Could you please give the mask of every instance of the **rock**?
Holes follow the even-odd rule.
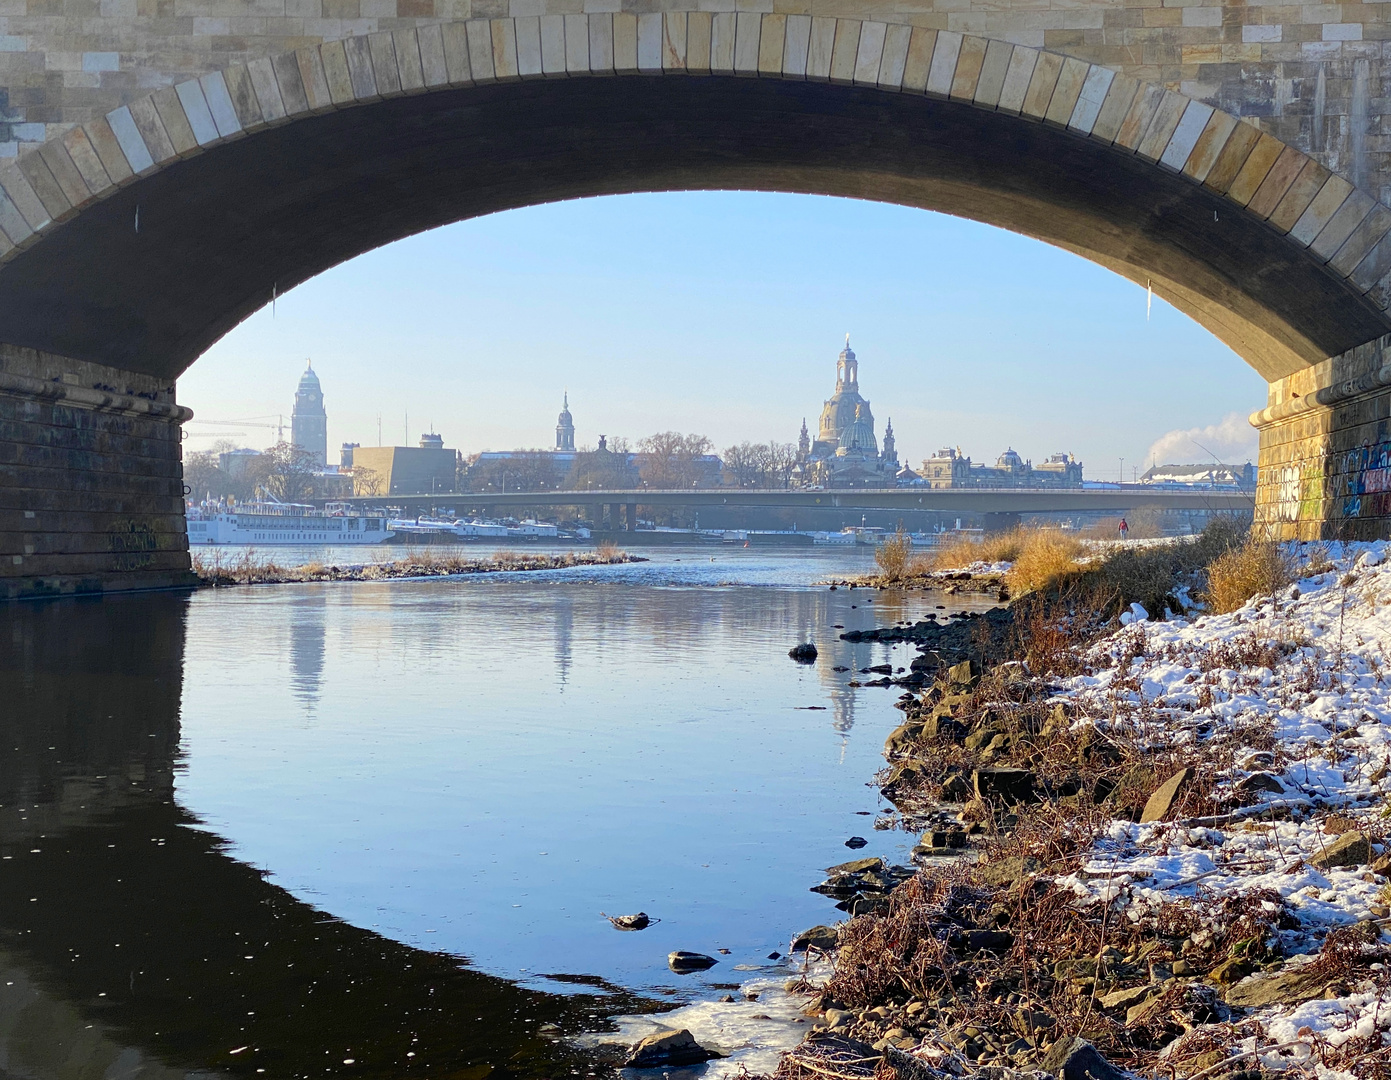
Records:
[[[668,959],[670,969],[676,973],[683,974],[706,970],[718,963],[715,958],[702,954],[679,950],[670,953]]]
[[[933,714],[921,724],[921,734],[924,739],[960,741],[965,740],[967,730],[964,724],[955,719],[948,713],[940,713],[934,710]]]
[[[775,961],[782,958],[782,954],[776,950],[767,955],[767,959]]]
[[[1284,788],[1277,778],[1266,772],[1256,772],[1240,781],[1236,786],[1236,790],[1243,793],[1268,792],[1279,794],[1284,792]]]
[[[793,941],[790,948],[790,952],[799,952],[813,949],[823,952],[828,952],[836,947],[838,940],[838,932],[836,928],[823,925],[819,925],[811,928],[798,935]]]
[[[1362,833],[1353,831],[1345,833],[1319,853],[1308,859],[1309,865],[1322,869],[1363,865],[1371,862],[1372,854],[1370,841]]]
[[[975,660],[965,660],[951,666],[947,671],[946,676],[947,683],[954,688],[963,688],[972,689],[979,683],[981,672],[980,664]]]
[[[916,741],[924,735],[926,724],[919,722],[909,721],[895,728],[886,739],[885,746],[886,753],[893,754],[900,754],[908,752]]]
[[[833,875],[848,874],[878,873],[883,871],[885,867],[883,859],[878,857],[872,857],[853,860],[827,868],[826,872]]]
[[[1097,999],[1103,1009],[1128,1009],[1144,1000],[1154,992],[1154,987],[1149,985],[1117,990],[1102,996]]]
[[[865,838],[858,836],[853,836],[845,841],[844,846],[853,849],[858,849],[867,846],[868,842]]]
[[[637,1043],[625,1063],[626,1067],[645,1068],[699,1064],[722,1055],[700,1046],[687,1029],[660,1031],[644,1038]]]
[[[1152,987],[1149,995],[1143,1000],[1131,1006],[1126,1012],[1126,1026],[1131,1027],[1141,1025],[1153,1018],[1163,1005],[1165,997],[1165,988],[1157,987]]]
[[[834,1029],[849,1027],[856,1019],[855,1014],[847,1010],[828,1008],[824,1014],[824,1021],[829,1028]]]
[[[1248,960],[1238,957],[1231,957],[1219,964],[1210,971],[1207,976],[1208,981],[1220,986],[1228,986],[1239,982],[1255,971],[1255,966]]]
[[[1193,775],[1193,770],[1185,767],[1169,778],[1149,797],[1141,814],[1141,823],[1164,821],[1172,811],[1174,805],[1182,791],[1190,781]]]
[[[1224,994],[1224,1000],[1231,1005],[1246,1008],[1257,1008],[1273,1004],[1297,1004],[1320,996],[1336,976],[1309,971],[1310,965],[1305,965],[1299,968],[1266,976],[1249,978],[1230,986]]]
[[[1113,1066],[1086,1040],[1076,1036],[1069,1038],[1062,1038],[1049,1050],[1040,1067],[1060,1080],[1125,1080],[1126,1074]]]
[[[1024,769],[1003,768],[975,769],[972,779],[975,795],[983,801],[1013,804],[1035,801],[1035,777],[1032,771]]]
[[[631,915],[609,916],[601,912],[611,923],[617,929],[625,931],[638,931],[646,928],[654,921],[644,912],[639,912]]]
[[[975,870],[977,878],[987,885],[1001,887],[1014,886],[1024,879],[1040,872],[1043,867],[1040,861],[1031,857],[1012,856],[978,865]]]
[[[798,663],[810,664],[818,658],[818,651],[815,645],[811,643],[800,643],[789,650],[788,655]]]
[[[1002,955],[1013,945],[1013,935],[1005,931],[997,930],[970,930],[951,935],[948,943],[955,949],[972,954],[987,952]]]
[[[979,751],[989,746],[1000,733],[997,729],[990,727],[983,727],[967,736],[964,741],[965,749]]]
[[[1374,873],[1384,877],[1391,877],[1391,852],[1378,857],[1370,863],[1369,869]]]

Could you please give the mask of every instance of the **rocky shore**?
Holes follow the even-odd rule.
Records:
[[[1283,1073],[1327,1080],[1379,1080],[1391,1071],[1391,854],[1391,582],[1385,544],[1299,548],[1299,579],[1221,616],[1195,612],[1151,623],[1142,610],[1100,626],[1062,604],[845,634],[851,640],[915,642],[921,654],[902,679],[904,723],[887,739],[881,789],[896,811],[877,824],[921,832],[912,869],[861,859],[834,867],[816,889],[836,899],[849,920],[803,934],[797,947],[833,961],[828,977],[795,979],[787,989],[805,994],[810,1032],[776,1069],[779,1080],[969,1076],[998,1080],[1046,1072],[1063,1080],[1111,1080],[1125,1072],[1194,1080],[1255,1080]]]
[[[622,552],[601,549],[593,552],[568,552],[561,554],[533,554],[500,552],[486,558],[472,558],[433,552],[409,553],[403,558],[384,563],[328,564],[316,562],[290,567],[283,566],[254,552],[244,552],[231,559],[223,559],[221,551],[194,553],[193,567],[202,585],[216,587],[250,584],[369,581],[562,569],[584,566],[599,566],[648,561],[643,558]]]

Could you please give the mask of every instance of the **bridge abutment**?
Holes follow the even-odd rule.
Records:
[[[1259,473],[1255,520],[1274,536],[1287,539],[1371,540],[1391,537],[1391,338],[1388,334],[1270,384],[1268,406],[1249,418],[1260,431]]]
[[[193,583],[187,541],[182,473],[181,426],[193,413],[174,403],[174,388],[169,380],[17,347],[0,345],[0,599],[186,586]]]

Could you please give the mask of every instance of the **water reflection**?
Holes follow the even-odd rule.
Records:
[[[5,754],[0,757],[0,1010],[0,1055],[7,1075],[53,1078],[83,1075],[170,1077],[209,1070],[229,1075],[320,1076],[342,1072],[384,1077],[419,1071],[435,1076],[551,1077],[577,1067],[536,1030],[545,1021],[576,1031],[626,997],[550,996],[472,971],[456,957],[412,948],[336,920],[265,881],[263,873],[225,855],[223,840],[205,830],[173,799],[188,600],[159,595],[83,604],[10,605],[0,640],[0,678],[8,689]]]
[[[292,670],[292,686],[295,697],[303,704],[306,719],[312,719],[320,696],[320,685],[323,675],[325,651],[325,624],[322,610],[326,601],[323,591],[311,591],[298,596],[290,608],[289,653]]]

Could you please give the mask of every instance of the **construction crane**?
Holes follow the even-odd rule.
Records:
[[[262,418],[256,417],[240,420],[225,421],[209,420],[192,420],[184,427],[204,425],[203,426],[274,429],[277,433],[277,441],[283,441],[284,418],[282,414],[267,414],[276,416],[277,423],[261,422]],[[188,437],[210,437],[216,435],[247,435],[246,431],[223,431],[221,432],[194,432]]]

